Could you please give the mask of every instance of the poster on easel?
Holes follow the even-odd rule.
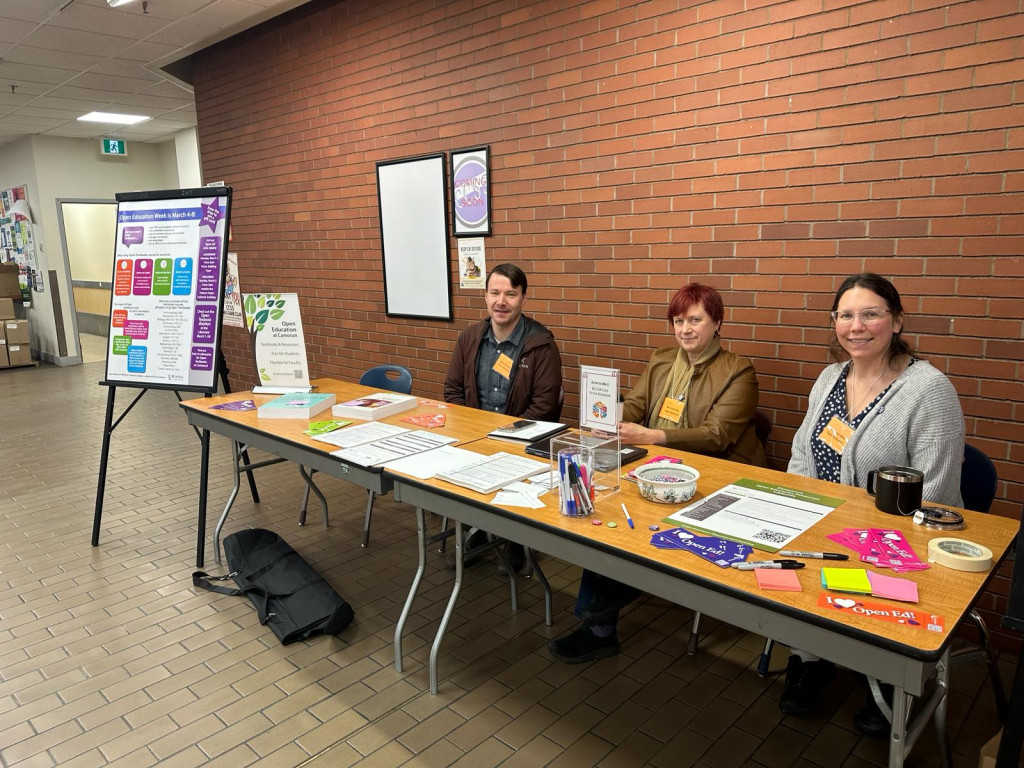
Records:
[[[312,391],[309,376],[298,294],[268,293],[264,294],[244,294],[244,313],[255,372],[259,384],[252,389],[253,393],[278,394]]]
[[[231,191],[229,187],[207,187],[194,189],[116,194],[118,205],[106,363],[106,384],[215,393],[221,361],[219,350]]]

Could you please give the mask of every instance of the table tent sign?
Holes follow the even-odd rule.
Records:
[[[270,294],[246,294],[244,298],[244,312],[250,348],[259,385],[252,388],[253,393],[280,394],[311,391],[302,322],[297,294],[274,293]]]

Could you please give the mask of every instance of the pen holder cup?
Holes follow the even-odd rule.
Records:
[[[555,488],[559,496],[559,511],[563,516],[581,517],[591,515],[605,497],[618,492],[621,467],[620,456],[620,442],[617,435],[605,436],[573,431],[554,437],[551,442],[552,471],[557,480]]]

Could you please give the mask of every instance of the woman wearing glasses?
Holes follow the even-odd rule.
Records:
[[[758,401],[758,383],[751,361],[721,348],[719,332],[725,312],[721,295],[714,288],[695,283],[682,287],[672,298],[666,313],[677,344],[655,350],[644,372],[625,400],[618,434],[623,443],[659,445],[765,467],[765,453],[757,437],[753,421]],[[619,651],[616,629],[619,611],[638,596],[640,591],[590,571],[583,572],[575,613],[583,623],[572,632],[547,644],[553,657],[569,663],[578,663],[613,655]]]
[[[914,356],[903,337],[904,312],[898,292],[890,281],[874,273],[862,273],[846,278],[835,295],[831,314],[835,333],[829,352],[836,362],[821,373],[810,392],[807,412],[794,437],[788,472],[844,484],[865,487],[869,472],[885,465],[909,466],[924,472],[923,499],[932,502],[961,507],[960,483],[965,427],[957,393],[947,378],[929,363]],[[834,664],[795,650],[790,658],[780,707],[785,714],[804,715],[820,706],[825,687],[837,674]],[[868,703],[853,719],[860,732],[887,738],[889,726],[869,695]]]

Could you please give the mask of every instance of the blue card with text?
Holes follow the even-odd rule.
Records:
[[[753,550],[751,546],[720,537],[695,535],[680,527],[662,532],[657,532],[651,536],[651,544],[659,548],[687,550],[723,568],[729,568],[733,562],[744,562]]]

